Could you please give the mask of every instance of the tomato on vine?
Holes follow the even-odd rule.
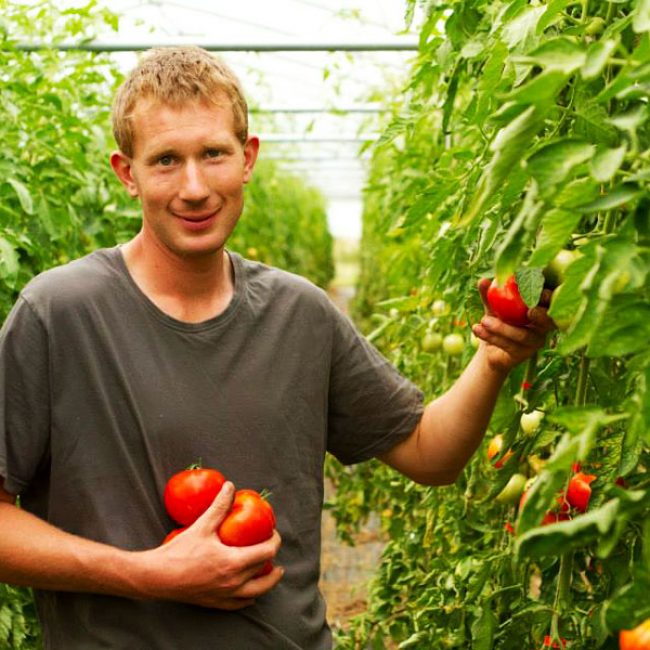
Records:
[[[571,506],[583,514],[587,510],[589,503],[592,491],[590,484],[597,478],[596,475],[589,475],[579,472],[571,476],[566,494],[566,500]]]
[[[492,461],[501,451],[503,444],[503,437],[501,434],[497,434],[490,440],[487,452],[488,460]],[[506,462],[513,456],[513,451],[508,450],[503,457],[493,463],[493,466],[497,469],[501,469]]]
[[[495,278],[488,289],[487,294],[487,300],[489,309],[500,319],[509,324],[521,327],[525,326],[529,324],[528,313],[528,307],[521,296],[519,292],[518,286],[514,275],[510,275],[503,286],[500,286]]]
[[[650,647],[650,618],[648,618],[638,626],[631,630],[621,630],[619,634],[619,646],[620,650],[648,650]]]

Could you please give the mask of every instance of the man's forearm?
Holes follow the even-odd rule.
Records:
[[[480,443],[487,427],[502,384],[507,375],[506,371],[498,370],[489,364],[484,349],[480,348],[455,384],[444,394],[428,405],[416,429],[407,439],[379,458],[415,481],[430,485],[452,484]]]
[[[0,502],[0,524],[4,532],[0,538],[0,582],[45,589],[101,593],[137,598],[145,595],[138,586],[139,569],[138,554],[66,533],[33,515],[9,503]]]

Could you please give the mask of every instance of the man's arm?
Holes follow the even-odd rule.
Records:
[[[554,326],[544,307],[537,307],[529,311],[530,325],[524,328],[511,326],[488,314],[472,330],[482,340],[479,349],[460,377],[447,392],[426,406],[422,417],[412,435],[378,458],[417,482],[429,485],[443,485],[453,483],[480,444],[487,427],[502,385],[510,369],[530,357],[544,345],[546,335]],[[478,286],[483,296],[490,281]]]
[[[266,562],[276,555],[281,541],[276,531],[271,540],[258,545],[240,548],[226,546],[219,541],[215,530],[228,511],[234,495],[233,484],[227,483],[208,510],[186,531],[167,544],[147,551],[128,551],[79,537],[63,531],[16,506],[16,497],[5,490],[0,477],[0,527],[3,531],[0,541],[0,582],[53,590],[101,593],[132,598],[175,600],[210,607],[233,610],[249,605],[258,597],[270,590],[282,578],[283,570],[277,567],[268,575],[258,578],[254,577]]]

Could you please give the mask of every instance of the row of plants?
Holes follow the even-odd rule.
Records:
[[[109,54],[48,50],[27,53],[16,48],[19,42],[89,41],[108,29],[118,30],[118,17],[93,2],[65,10],[48,0],[36,2],[3,1],[0,22],[0,137],[4,152],[0,162],[0,323],[4,320],[22,287],[37,273],[84,255],[100,247],[113,246],[132,237],[141,228],[139,205],[130,200],[111,170],[107,159],[114,144],[110,128],[110,110],[113,93],[124,77]],[[333,277],[332,242],[327,227],[325,205],[322,196],[301,179],[283,172],[275,163],[261,162],[247,191],[245,211],[229,246],[247,257],[300,273],[325,288]],[[30,591],[0,584],[0,648],[24,649],[41,647],[39,631]]]
[[[477,344],[469,329],[484,313],[476,285],[482,277],[496,278],[501,286],[514,275],[526,304],[535,305],[544,285],[554,288],[550,312],[559,327],[535,359],[512,372],[501,393],[484,442],[453,486],[430,488],[415,485],[378,462],[351,468],[327,463],[337,493],[329,504],[343,537],[350,540],[371,512],[377,512],[388,541],[371,587],[368,610],[337,633],[337,648],[471,648],[475,650],[525,648],[638,648],[641,631],[625,633],[650,618],[650,400],[650,121],[650,5],[649,1],[408,0],[407,21],[421,11],[419,51],[406,84],[394,97],[395,110],[373,152],[364,216],[361,275],[354,314],[370,340],[432,399],[446,390],[467,364]]]

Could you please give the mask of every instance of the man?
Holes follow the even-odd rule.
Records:
[[[421,392],[400,375],[351,327],[317,288],[295,276],[245,260],[224,248],[243,208],[243,186],[250,180],[260,144],[248,134],[245,102],[237,80],[225,66],[199,48],[171,48],[151,52],[124,83],[115,101],[113,120],[119,151],[111,155],[110,164],[127,191],[141,202],[143,218],[140,234],[123,246],[104,250],[38,276],[25,288],[0,334],[0,581],[34,586],[47,649],[131,648],[320,649],[332,646],[323,602],[318,591],[323,465],[326,450],[349,464],[375,456],[418,482],[433,485],[452,483],[479,444],[507,371],[541,347],[552,324],[542,307],[531,311],[532,326],[515,329],[488,315],[474,328],[483,343],[454,388],[424,409]],[[160,542],[173,525],[165,513],[161,495],[168,477],[199,458],[231,479],[205,514],[188,530],[163,547]],[[232,502],[233,486],[270,490],[280,532],[263,544],[242,548],[225,547],[214,532]],[[267,576],[255,576],[270,558],[276,566]]]

